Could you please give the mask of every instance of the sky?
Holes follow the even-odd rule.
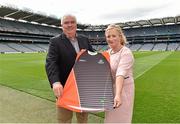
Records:
[[[180,16],[180,0],[0,0],[0,5],[6,5],[20,9],[27,9],[33,11],[31,12],[40,13],[49,16],[60,18],[65,14],[72,14],[76,16],[77,18],[78,23],[85,24],[97,25],[115,23],[122,23],[130,21],[146,20],[156,18],[171,17]]]

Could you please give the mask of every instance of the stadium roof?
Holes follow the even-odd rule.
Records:
[[[38,13],[34,13],[29,10],[22,10],[16,9],[18,8],[4,6],[0,5],[0,17],[7,18],[11,18],[17,20],[22,20],[20,21],[24,20],[28,22],[36,22],[40,24],[54,25],[55,26],[59,27],[60,25],[60,23],[61,19],[56,17],[50,16],[48,16],[44,14]],[[90,26],[82,24],[77,24],[78,29],[83,29],[83,30],[88,28]]]
[[[60,26],[60,21],[61,19],[56,17],[50,16],[45,15],[40,13],[33,13],[32,11],[24,10],[20,10],[16,8],[4,6],[0,5],[0,17],[7,18],[12,18],[16,20],[24,20],[28,22],[36,22],[40,24],[54,25],[58,27]],[[175,16],[177,17],[172,17],[158,18],[147,20],[131,21],[123,23],[115,23],[121,26],[123,28],[128,28],[141,27],[152,26],[161,25],[176,24],[180,24],[180,16]],[[92,25],[78,24],[78,28],[80,29],[87,30],[92,30],[96,31],[103,30],[105,29],[107,25]]]
[[[5,17],[12,18],[18,20],[24,20],[30,22],[36,22],[41,24],[43,23],[45,24],[59,26],[60,24],[60,19],[53,17],[48,16],[41,14],[34,13],[30,11],[25,10],[21,10],[14,8],[4,6],[0,6],[0,17]]]
[[[172,17],[158,18],[147,20],[132,21],[127,22],[123,23],[116,23],[119,25],[123,28],[127,28],[140,27],[152,26],[163,25],[178,24],[180,24],[180,16],[175,16],[177,17]]]

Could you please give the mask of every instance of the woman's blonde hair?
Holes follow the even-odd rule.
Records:
[[[126,38],[122,30],[119,25],[111,24],[105,29],[105,33],[109,30],[114,29],[118,32],[120,37],[122,37],[122,40],[120,41],[121,45],[125,45],[127,42]]]

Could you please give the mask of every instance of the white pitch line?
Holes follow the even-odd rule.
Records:
[[[157,61],[157,63],[155,63],[148,67],[150,67],[139,73],[135,78],[136,79],[144,74],[151,69],[156,65],[159,64],[163,60],[173,53],[172,52],[167,53],[162,57],[162,59],[159,59],[159,61],[155,60],[154,61]],[[143,57],[140,58],[141,60]],[[161,54],[164,54],[164,53],[161,53]],[[153,56],[154,54],[150,56]],[[157,55],[156,53],[155,55]],[[147,57],[147,56],[144,56]],[[148,57],[149,57],[149,56]],[[152,60],[153,60],[153,59]]]

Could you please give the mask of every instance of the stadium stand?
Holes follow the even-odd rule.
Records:
[[[153,49],[153,51],[166,51],[167,47],[167,44],[165,43],[156,43]]]
[[[142,46],[142,44],[138,43],[140,44],[134,44],[129,48],[133,51],[138,51]]]
[[[139,51],[151,51],[153,49],[154,45],[153,43],[146,43],[145,45],[144,43]]]
[[[34,51],[30,49],[23,46],[22,43],[7,43],[7,46],[13,49],[14,49],[19,52],[32,52]]]
[[[180,43],[179,46],[177,48],[178,51],[180,51]]]
[[[5,43],[1,43],[0,46],[0,52],[2,53],[7,52],[8,53],[17,52],[15,49],[8,47],[6,43],[4,44]]]
[[[167,50],[170,51],[172,51],[177,50],[177,49],[179,45],[178,43],[169,43],[168,46]]]
[[[25,10],[20,10],[16,8],[13,8],[5,6],[0,6],[0,53],[13,52],[47,52],[48,48],[49,39],[54,36],[62,32],[60,25],[60,19],[55,17],[51,17],[37,13],[33,13],[29,11]],[[180,16],[170,17],[161,18],[146,20],[133,21],[122,23],[116,23],[121,26],[127,38],[128,43],[126,46],[130,48],[131,50],[136,51],[164,51],[168,50],[173,51],[180,50]],[[104,35],[104,30],[108,25],[88,25],[78,24],[78,33],[83,34],[89,37],[90,41],[93,46],[93,48],[99,51],[108,49],[107,43],[106,43]]]
[[[163,51],[168,50],[179,50],[177,49],[180,39],[180,16],[175,16],[177,17],[169,17],[161,18],[146,20],[141,20],[132,22],[118,23],[123,29],[127,38],[128,41],[131,46],[131,47],[129,48],[134,49],[138,43],[142,44],[141,48],[137,49],[138,50],[142,51],[151,50],[155,50],[153,51],[159,50]],[[175,44],[171,46],[170,44]]]

